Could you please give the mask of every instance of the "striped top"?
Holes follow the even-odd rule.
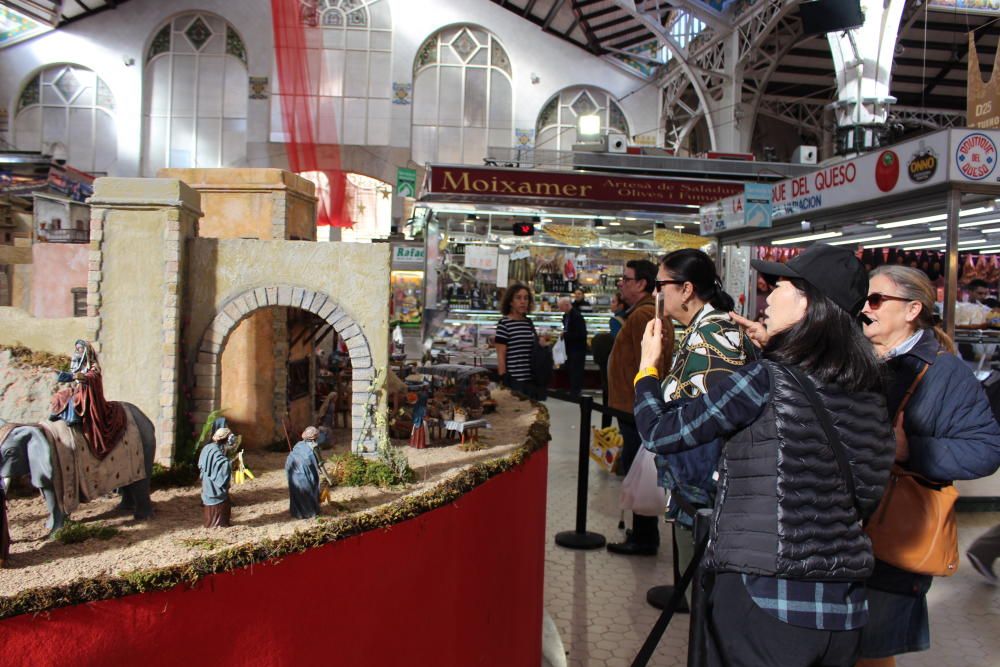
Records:
[[[499,321],[496,330],[495,343],[506,345],[506,373],[513,379],[524,381],[532,381],[531,357],[535,338],[534,326],[528,318],[517,320],[505,317]]]

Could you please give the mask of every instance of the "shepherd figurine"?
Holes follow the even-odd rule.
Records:
[[[294,518],[305,519],[312,518],[319,514],[320,504],[320,465],[317,440],[319,436],[319,430],[313,426],[309,426],[301,434],[302,439],[292,449],[286,460],[285,468],[288,480],[290,504],[290,512]]]
[[[233,436],[229,428],[224,427],[216,430],[212,437],[212,442],[205,445],[200,453],[198,464],[202,481],[203,526],[207,528],[230,527],[231,507],[229,489],[232,478],[232,466],[225,452],[225,447]]]

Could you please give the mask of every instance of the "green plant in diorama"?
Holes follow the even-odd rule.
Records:
[[[171,487],[188,486],[197,483],[199,472],[197,465],[198,455],[204,443],[208,441],[216,419],[222,415],[227,409],[222,409],[211,411],[204,422],[197,438],[193,438],[189,433],[189,429],[183,429],[176,450],[173,465],[168,468],[154,463],[151,482],[154,489]]]

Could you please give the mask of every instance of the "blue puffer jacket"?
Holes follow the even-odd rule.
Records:
[[[941,482],[974,479],[991,475],[1000,467],[1000,427],[992,412],[982,387],[969,367],[955,355],[944,352],[931,329],[926,331],[913,349],[888,361],[891,377],[887,391],[888,415],[894,415],[904,395],[925,364],[931,364],[905,408],[904,427],[909,444],[910,456],[903,466],[931,480]]]

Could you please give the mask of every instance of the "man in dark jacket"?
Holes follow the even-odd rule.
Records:
[[[587,350],[587,330],[586,323],[582,315],[579,301],[573,303],[567,296],[559,299],[559,307],[563,314],[563,339],[565,343],[567,357],[566,366],[569,378],[570,393],[575,396],[579,395],[583,388],[584,368]]]

